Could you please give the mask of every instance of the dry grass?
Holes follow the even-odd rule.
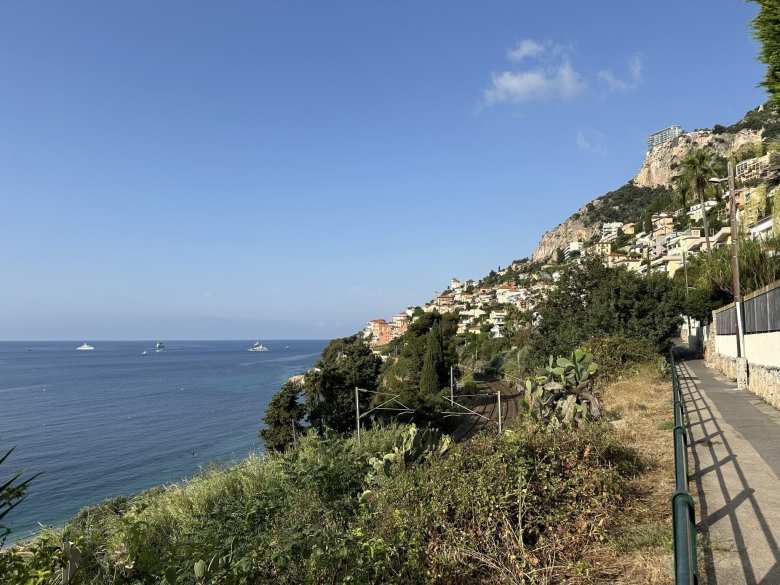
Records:
[[[638,451],[646,468],[630,482],[624,508],[610,528],[607,541],[595,547],[589,560],[591,565],[598,568],[601,575],[596,581],[606,583],[660,585],[673,583],[672,533],[670,499],[674,489],[674,461],[672,431],[671,382],[661,377],[654,366],[643,366],[610,385],[603,394],[607,414],[623,442]]]

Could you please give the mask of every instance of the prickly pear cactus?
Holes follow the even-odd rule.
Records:
[[[577,425],[586,420],[599,418],[601,413],[599,402],[592,389],[594,375],[598,369],[590,354],[578,349],[568,357],[550,357],[543,374],[526,379],[524,400],[527,410],[537,419],[555,427]]]

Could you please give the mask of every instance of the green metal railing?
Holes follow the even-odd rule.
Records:
[[[696,554],[696,530],[694,501],[688,490],[688,439],[682,393],[673,352],[670,356],[672,378],[674,421],[675,490],[672,500],[675,585],[697,585],[699,581]]]

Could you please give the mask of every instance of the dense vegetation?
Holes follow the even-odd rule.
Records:
[[[685,313],[704,322],[710,322],[712,310],[733,301],[733,283],[730,247],[722,247],[713,250],[710,255],[700,255],[692,257],[686,269],[690,290],[683,300]],[[739,243],[740,287],[743,294],[752,292],[770,284],[780,278],[780,239],[774,237],[761,240],[751,240],[740,236]],[[684,287],[686,272],[680,269],[674,277],[679,287]]]
[[[589,259],[579,264],[573,264],[564,269],[556,287],[537,309],[539,318],[529,341],[532,353],[538,362],[550,355],[566,355],[592,338],[617,335],[649,342],[659,353],[666,350],[680,323],[678,316],[681,311],[678,289],[664,274],[655,274],[645,277],[621,268],[608,268],[597,259]]]
[[[290,445],[305,428],[310,426],[322,434],[331,431],[339,433],[351,432],[355,427],[355,387],[370,391],[377,391],[382,361],[370,349],[359,335],[333,340],[326,347],[314,368],[308,372],[300,383],[287,382],[270,401],[264,419],[265,426],[259,433],[270,449],[281,450]],[[371,402],[371,394],[361,393],[359,397],[362,408],[368,409]]]
[[[62,535],[46,533],[24,551],[6,551],[0,558],[7,583],[52,582],[62,565],[61,541],[72,540],[81,560],[72,582],[79,585],[131,584],[260,583],[498,583],[510,578],[520,583],[543,571],[563,577],[587,570],[582,551],[605,532],[604,519],[620,507],[626,479],[640,467],[636,455],[620,446],[608,425],[591,425],[575,430],[553,430],[526,419],[501,436],[489,432],[458,446],[414,427],[380,427],[364,433],[360,445],[352,438],[320,437],[312,430],[283,454],[253,457],[230,469],[208,472],[181,486],[159,488],[132,498],[120,498],[86,510],[67,525]]]
[[[670,190],[664,187],[639,187],[630,182],[615,190],[607,193],[586,206],[586,212],[582,218],[586,225],[591,225],[609,222],[638,222],[642,217],[644,212],[652,202],[660,198],[671,198],[672,194]]]
[[[769,91],[771,102],[776,106],[780,106],[780,0],[753,0],[762,7],[753,22],[755,35],[762,45],[760,59],[768,66],[762,85]]]

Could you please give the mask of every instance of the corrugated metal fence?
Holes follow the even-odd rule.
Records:
[[[760,291],[747,295],[743,303],[745,334],[780,331],[780,282],[776,282]],[[735,335],[737,331],[736,309],[733,304],[718,311],[715,316],[717,335]]]

